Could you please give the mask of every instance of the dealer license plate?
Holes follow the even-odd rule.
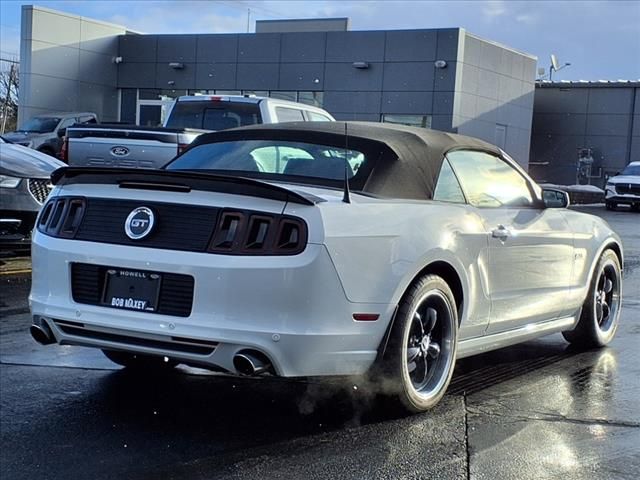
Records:
[[[161,282],[161,275],[157,273],[133,270],[111,268],[106,271],[105,285],[102,304],[114,308],[142,311],[151,312],[155,311],[158,305],[158,301]]]

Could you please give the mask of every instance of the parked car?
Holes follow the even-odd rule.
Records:
[[[128,368],[165,369],[180,363],[203,366],[237,375],[269,374],[294,377],[370,374],[384,392],[411,412],[432,408],[444,395],[457,359],[557,332],[576,345],[590,348],[608,344],[616,332],[621,307],[623,251],[620,239],[601,218],[567,209],[567,192],[542,189],[501,149],[477,139],[418,128],[375,123],[323,122],[255,126],[201,135],[190,149],[160,170],[65,168],[52,175],[55,188],[39,219],[33,245],[32,334],[38,342],[100,347],[108,358]]]
[[[50,176],[53,171],[63,166],[63,163],[47,155],[25,147],[9,143],[0,136],[0,196],[1,200],[0,221],[0,247],[6,249],[25,248],[29,246],[31,234],[37,214],[47,197],[52,186],[50,182]]]
[[[52,156],[57,157],[60,151],[62,144],[61,136],[59,132],[74,124],[91,124],[97,122],[97,114],[89,112],[69,112],[65,113],[56,113],[40,115],[34,117],[29,120],[16,131],[5,134],[4,138],[10,142],[37,150],[45,154]]]
[[[256,124],[295,121],[330,121],[334,118],[323,109],[299,103],[271,98],[252,96],[225,96],[200,95],[179,97],[175,102],[162,127],[99,125],[67,128],[66,162],[73,166],[98,166],[148,168],[160,168],[188,147],[196,137],[203,133]]]
[[[607,209],[612,210],[616,209],[619,204],[629,204],[633,210],[640,211],[640,160],[629,164],[623,171],[608,179],[605,189],[605,200]]]

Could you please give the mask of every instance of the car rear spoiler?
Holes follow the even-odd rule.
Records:
[[[51,175],[51,180],[54,185],[89,184],[112,184],[124,188],[184,192],[195,190],[207,191],[256,197],[295,203],[312,206],[325,200],[310,194],[293,190],[269,183],[244,177],[223,175],[205,172],[147,169],[117,168],[83,167],[63,167],[54,171]]]

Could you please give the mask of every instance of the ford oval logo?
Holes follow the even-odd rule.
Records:
[[[133,240],[141,239],[147,236],[152,230],[155,223],[155,219],[153,211],[147,207],[137,207],[129,214],[125,222],[125,232],[127,236]]]
[[[123,146],[113,146],[110,151],[114,156],[118,156],[120,157],[128,155],[130,152],[128,148]]]

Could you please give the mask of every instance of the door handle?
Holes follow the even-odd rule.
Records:
[[[499,225],[498,227],[491,232],[493,238],[497,238],[504,241],[508,238],[511,234],[507,228],[503,225]]]

